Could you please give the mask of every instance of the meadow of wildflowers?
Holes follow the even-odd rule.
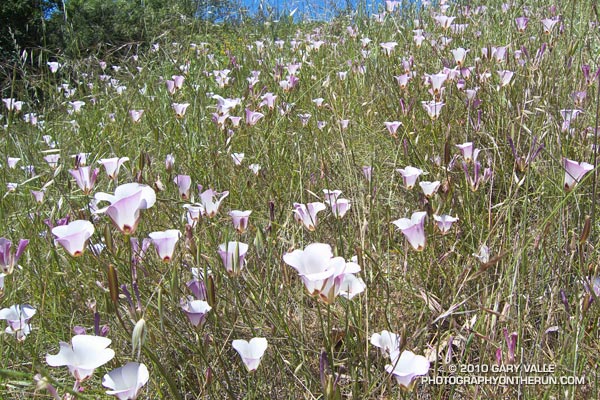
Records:
[[[378,13],[341,16],[326,22],[294,22],[290,17],[231,26],[188,21],[148,43],[138,43],[74,60],[43,49],[26,50],[2,83],[0,154],[0,398],[239,399],[446,398],[599,398],[600,318],[599,224],[597,182],[598,121],[600,105],[600,17],[594,1],[558,2],[530,1],[382,2]],[[491,368],[514,372],[516,367],[552,368],[528,376],[555,377],[556,381],[463,384],[425,381],[424,377],[490,376]]]

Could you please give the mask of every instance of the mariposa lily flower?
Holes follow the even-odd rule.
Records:
[[[322,243],[312,243],[303,250],[297,249],[290,253],[286,253],[283,257],[284,262],[293,268],[297,271],[307,290],[311,296],[318,296],[320,300],[327,304],[332,304],[337,296],[341,292],[343,283],[347,274],[355,274],[360,272],[361,268],[355,261],[347,262],[341,257],[334,257],[330,245]],[[360,282],[351,282],[347,281],[347,285],[344,290],[350,292],[357,293],[364,290],[364,286],[360,289],[350,289],[350,285],[360,284]]]
[[[232,153],[231,156],[236,166],[240,166],[245,156],[245,154],[243,153]]]
[[[386,12],[391,13],[393,13],[396,8],[400,3],[400,1],[394,1],[386,0],[385,2]]]
[[[339,285],[339,295],[349,300],[353,298],[357,295],[361,293],[366,289],[366,285],[362,278],[358,277],[351,273],[345,273]]]
[[[390,357],[393,352],[397,352],[400,348],[401,338],[398,334],[384,330],[380,333],[375,333],[371,336],[370,343],[376,347],[380,348],[383,354]]]
[[[576,119],[579,114],[583,113],[583,111],[579,109],[562,109],[564,110],[560,110],[561,117],[563,118],[563,122],[561,128],[562,133],[563,132],[571,131],[570,126],[572,121]]]
[[[583,177],[586,174],[590,171],[594,169],[593,165],[586,162],[579,162],[568,159],[563,157],[563,166],[565,170],[564,187],[565,191],[569,191],[573,189],[576,185]]]
[[[419,176],[424,173],[422,169],[410,166],[405,167],[407,168],[396,169],[402,176],[404,184],[408,190],[411,190],[414,186]]]
[[[293,204],[294,208],[294,217],[297,222],[303,224],[309,231],[313,231],[316,229],[317,221],[317,213],[326,209],[325,204],[320,202],[312,202],[307,204],[295,203]]]
[[[45,190],[43,189],[39,191],[30,190],[32,191],[30,191],[35,200],[38,204],[42,204],[44,200]]]
[[[115,180],[118,174],[120,168],[126,161],[130,161],[128,157],[113,157],[115,158],[101,159],[98,162],[103,165],[109,178]]]
[[[398,121],[390,121],[392,122],[387,121],[383,123],[386,127],[389,133],[392,137],[397,137],[397,131],[400,126],[402,126],[402,122]]]
[[[248,167],[252,172],[254,175],[258,175],[259,171],[261,170],[261,166],[258,164],[252,164],[248,166]]]
[[[228,195],[230,191],[217,192],[212,189],[209,189],[200,194],[200,202],[204,208],[205,215],[212,219],[217,213],[221,203]]]
[[[14,305],[9,308],[0,309],[0,320],[7,320],[8,326],[5,330],[6,333],[16,336],[17,341],[21,341],[25,340],[26,336],[31,332],[31,328],[29,322],[36,313],[37,310],[28,304],[22,305]]]
[[[190,193],[191,183],[192,185],[191,177],[188,175],[178,175],[174,178],[174,182],[178,187],[179,195],[180,195],[182,199],[187,200],[190,198]]]
[[[67,366],[70,372],[79,383],[92,376],[95,369],[105,364],[113,358],[115,354],[113,350],[108,348],[111,343],[110,339],[101,336],[83,335],[75,335],[72,339],[72,344],[60,342],[60,350],[58,354],[54,355],[47,354],[46,359],[47,364],[53,367],[63,366]]]
[[[395,42],[383,42],[385,43],[380,43],[381,48],[383,49],[384,53],[386,56],[390,56],[392,52],[397,45],[399,43]]]
[[[394,76],[400,88],[403,90],[407,88],[407,86],[411,79],[411,77],[410,73],[405,73],[405,74]]]
[[[457,145],[455,146],[459,148],[459,149],[465,162],[471,162],[472,160],[478,158],[476,154],[480,151],[477,149],[475,149],[475,156],[474,153],[474,146],[472,142],[465,142],[465,143]]]
[[[527,17],[522,16],[520,17],[515,18],[515,22],[517,29],[520,33],[522,33],[526,30],[529,20]]]
[[[451,215],[442,215],[440,216],[436,214],[435,213],[433,217],[437,227],[443,235],[449,232],[451,228],[453,223],[458,221],[459,219],[460,218],[449,216]]]
[[[546,18],[541,20],[540,22],[542,23],[543,29],[545,34],[550,34],[554,28],[555,26],[560,20],[557,16],[553,18]]]
[[[261,107],[266,106],[271,110],[273,110],[275,106],[275,101],[277,98],[277,96],[270,92],[264,94],[261,98],[261,103],[259,104],[259,108],[263,108]]]
[[[245,243],[234,241],[230,241],[230,242],[219,245],[218,252],[228,273],[231,275],[239,275],[245,264],[245,259],[249,246]]]
[[[140,216],[140,211],[152,207],[156,201],[156,196],[154,191],[150,186],[137,183],[129,183],[118,186],[115,190],[114,195],[101,192],[94,195],[96,201],[108,201],[111,205],[98,210],[93,213],[98,214],[106,213],[121,232],[128,235],[134,233],[139,222]]]
[[[440,181],[428,182],[430,181],[421,181],[423,182],[419,182],[419,184],[426,198],[431,198],[434,196],[441,184]]]
[[[9,111],[13,111],[20,112],[24,103],[23,101],[17,101],[16,99],[12,98],[3,98],[2,100],[5,106]]]
[[[431,85],[431,88],[433,92],[433,95],[438,99],[441,94],[443,89],[443,85],[444,83],[448,78],[448,74],[444,73],[439,73],[437,74],[430,74],[432,75],[427,74],[426,76],[428,80],[428,81]]]
[[[182,300],[181,305],[182,309],[189,319],[191,324],[196,327],[203,324],[206,318],[208,312],[212,309],[208,302],[203,300],[194,300],[193,298],[189,298],[186,300]]]
[[[182,75],[172,75],[172,79],[174,83],[175,88],[178,89],[182,89],[185,79],[186,78]]]
[[[252,212],[251,210],[242,211],[238,210],[232,210],[229,214],[232,219],[233,226],[240,234],[246,231],[248,224],[249,217]]]
[[[47,62],[47,64],[50,70],[53,74],[57,72],[60,66],[61,66],[60,63],[56,62]]]
[[[67,110],[69,114],[74,113],[80,113],[83,107],[86,103],[83,101],[71,101],[67,103],[71,107]]]
[[[168,154],[165,159],[165,168],[167,172],[173,171],[171,170],[173,169],[175,162],[175,158],[172,154]]]
[[[165,83],[165,85],[169,94],[174,94],[176,90],[175,83],[175,81],[173,80],[166,80]]]
[[[421,47],[424,40],[426,39],[424,35],[424,31],[421,29],[417,29],[413,30],[413,34],[414,32],[413,41],[414,41],[417,48],[419,48]]]
[[[204,207],[200,204],[196,203],[192,204],[186,204],[182,206],[187,210],[187,214],[188,223],[193,226],[195,226],[195,225],[205,213]]]
[[[513,71],[505,70],[500,70],[498,72],[500,79],[500,87],[504,87],[508,85],[510,83],[514,73]]]
[[[121,400],[135,400],[138,396],[141,389],[149,380],[149,373],[147,368],[143,363],[133,362],[128,362],[125,366],[115,369],[104,375],[102,381],[102,385],[110,389],[106,391],[106,394],[114,396]]]
[[[75,180],[78,186],[86,195],[91,193],[99,172],[98,168],[91,169],[91,167],[87,166],[80,166],[80,168],[68,170]]]
[[[129,113],[130,119],[131,117],[132,122],[136,123],[140,121],[142,116],[144,112],[144,110],[130,110]]]
[[[372,172],[373,168],[370,166],[363,166],[362,169],[363,174],[367,182],[371,182],[372,178]]]
[[[254,126],[258,121],[264,117],[264,114],[250,110],[251,109],[246,109],[246,123],[251,126]]]
[[[432,120],[436,120],[439,117],[442,107],[446,104],[442,102],[430,101],[422,101],[421,104]]]
[[[66,225],[57,226],[52,229],[52,233],[55,237],[55,244],[59,244],[70,254],[74,257],[81,256],[84,252],[87,241],[93,234],[95,230],[93,225],[90,221],[84,220],[76,220]]]
[[[337,198],[334,200],[325,200],[325,204],[330,205],[332,213],[336,218],[343,218],[344,216],[351,207],[351,204],[349,200],[344,198]]]
[[[49,167],[53,169],[56,169],[58,165],[58,163],[60,159],[60,154],[50,154],[43,157],[44,161],[46,161]]]
[[[7,157],[7,166],[12,169],[15,169],[17,164],[21,159],[22,158],[14,157]]]
[[[239,354],[248,372],[255,371],[258,367],[265,352],[268,346],[267,338],[256,338],[253,338],[249,341],[239,339],[232,341],[232,346]]]
[[[181,236],[181,232],[176,229],[171,229],[164,231],[158,231],[150,233],[149,236],[159,256],[164,262],[168,262],[172,260],[175,247],[177,242]]]
[[[426,239],[424,227],[425,219],[427,212],[422,212],[417,212],[413,213],[410,219],[406,218],[401,218],[392,222],[395,226],[399,228],[410,244],[415,250],[420,251],[424,250]]]
[[[398,350],[392,352],[391,359],[392,364],[385,366],[386,371],[394,377],[398,383],[408,389],[411,389],[413,380],[417,376],[422,376],[427,374],[429,370],[430,364],[428,360],[424,356],[416,355],[410,351],[406,350],[400,354]]]
[[[30,240],[25,239],[21,239],[14,254],[11,251],[12,242],[8,239],[2,237],[0,240],[0,266],[2,274],[10,275],[13,271],[15,266],[17,266],[19,259],[25,250]]]
[[[177,118],[183,118],[185,115],[186,111],[190,104],[188,103],[172,103],[172,107],[175,113]]]
[[[492,46],[488,53],[488,48],[483,48],[481,49],[483,58],[488,58],[488,54],[490,58],[494,59],[497,63],[502,63],[506,60],[506,56],[508,47],[506,46]]]
[[[307,113],[303,114],[298,114],[298,116],[300,120],[303,127],[305,127],[308,123],[309,120],[312,115],[310,113]]]
[[[456,17],[443,15],[439,15],[434,17],[434,19],[438,25],[442,28],[446,30],[451,26]]]
[[[469,51],[461,47],[456,49],[451,50],[452,53],[456,63],[459,67],[463,66],[466,56]]]

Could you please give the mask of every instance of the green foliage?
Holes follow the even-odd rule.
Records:
[[[45,18],[51,10],[56,9],[60,2],[57,0],[3,0],[0,4],[0,57],[5,60],[10,55],[15,53],[19,48],[39,46],[44,44],[42,40],[45,26],[44,22]]]

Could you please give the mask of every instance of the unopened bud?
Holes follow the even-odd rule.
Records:
[[[135,355],[137,349],[137,358],[139,360],[142,347],[145,341],[146,335],[146,322],[142,317],[136,324],[133,330],[132,337],[132,356]]]

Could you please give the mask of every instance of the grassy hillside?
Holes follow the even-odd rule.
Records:
[[[433,5],[382,5],[381,14],[349,16],[322,23],[296,24],[284,20],[228,26],[177,22],[154,42],[102,50],[103,58],[72,59],[30,50],[10,70],[2,90],[0,198],[0,255],[9,245],[13,255],[21,239],[29,240],[19,259],[0,256],[0,316],[8,331],[0,335],[0,398],[104,398],[103,375],[132,361],[145,364],[149,377],[137,398],[199,399],[476,398],[599,398],[597,367],[600,352],[597,183],[600,28],[597,8],[592,1],[564,2],[522,1],[505,4],[487,1]],[[259,349],[244,363],[232,341],[265,338],[268,344],[262,359]],[[233,210],[252,210],[246,227],[232,224]],[[173,253],[155,232],[169,231],[177,239]],[[103,165],[114,158],[128,157],[114,173]],[[75,336],[83,334],[108,337],[114,358],[102,339]],[[87,340],[82,351],[68,349],[72,341]]]

